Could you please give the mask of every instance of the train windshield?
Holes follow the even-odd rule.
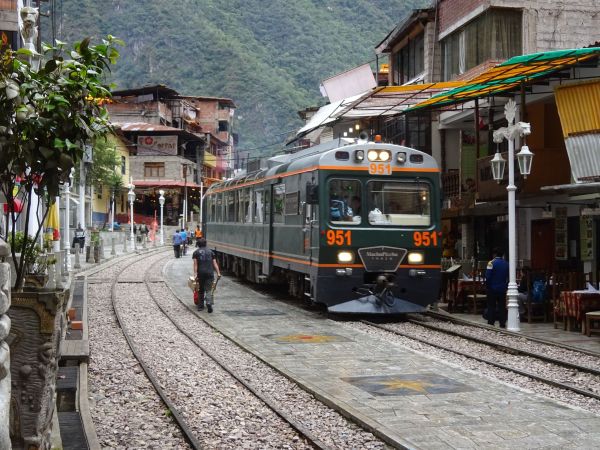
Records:
[[[426,183],[417,181],[413,182],[387,181],[371,181],[367,183],[368,211],[368,220],[371,225],[411,227],[412,226],[429,226],[431,222],[431,198],[430,185]]]
[[[359,180],[347,179],[332,179],[328,181],[329,195],[329,219],[332,224],[357,225],[361,224],[361,183]]]

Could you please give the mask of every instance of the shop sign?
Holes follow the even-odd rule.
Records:
[[[177,136],[143,136],[141,135],[137,137],[138,154],[148,153],[148,151],[153,151],[151,152],[167,155],[177,155]]]

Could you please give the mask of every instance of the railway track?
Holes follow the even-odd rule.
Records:
[[[597,369],[546,355],[524,350],[512,345],[437,326],[433,324],[411,319],[412,328],[404,326],[402,330],[396,325],[382,325],[365,320],[361,322],[367,325],[467,358],[538,381],[545,384],[578,394],[586,398],[600,400],[600,373]],[[507,355],[503,358],[497,357],[498,353]],[[421,330],[427,330],[428,335]],[[481,357],[486,354],[491,357]],[[549,377],[543,373],[550,373]]]
[[[197,432],[190,424],[185,412],[172,397],[151,366],[145,362],[144,358],[134,341],[134,337],[129,333],[127,324],[120,311],[119,302],[117,298],[117,288],[119,284],[126,284],[137,283],[145,288],[145,293],[183,337],[176,339],[187,339],[202,352],[230,375],[255,397],[261,401],[281,418],[292,428],[313,448],[322,449],[328,449],[333,448],[321,442],[300,424],[273,405],[271,401],[246,383],[240,376],[230,369],[212,352],[197,342],[197,340],[174,322],[167,313],[157,302],[149,280],[149,271],[146,271],[142,281],[129,278],[120,279],[121,275],[133,264],[140,264],[139,260],[126,268],[113,280],[111,290],[111,300],[116,317],[125,338],[132,352],[156,391],[168,408],[171,416],[181,430],[186,440],[193,449],[206,448],[206,444],[201,442],[197,436]]]

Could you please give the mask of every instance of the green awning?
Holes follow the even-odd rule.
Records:
[[[581,62],[600,56],[600,47],[550,51],[514,57],[488,70],[471,80],[465,85],[434,96],[409,108],[404,112],[408,112],[423,108],[435,108],[463,102],[477,98],[486,97],[518,88],[523,83],[528,83],[534,80],[546,77],[553,73],[575,65]]]

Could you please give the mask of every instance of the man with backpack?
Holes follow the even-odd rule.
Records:
[[[206,247],[206,240],[203,238],[199,238],[196,244],[198,248],[194,252],[192,256],[194,268],[198,284],[198,299],[197,308],[200,312],[204,307],[204,301],[206,300],[208,314],[213,312],[213,294],[214,272],[217,272],[217,281],[221,276],[219,267],[214,254],[211,250]]]

